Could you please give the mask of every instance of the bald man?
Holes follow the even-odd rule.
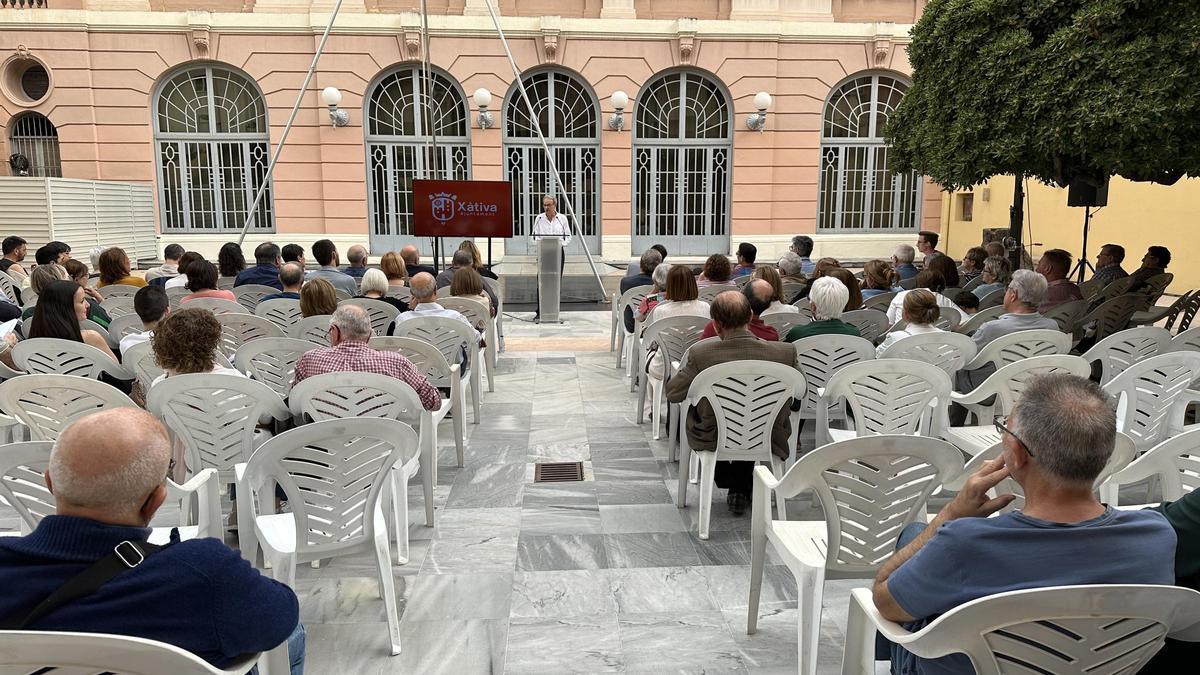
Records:
[[[304,634],[299,622],[298,599],[290,588],[260,574],[234,550],[215,538],[181,541],[173,530],[168,545],[149,545],[150,521],[167,496],[164,484],[171,458],[171,444],[164,428],[151,414],[132,407],[95,412],[68,425],[53,448],[45,480],[56,501],[56,515],[47,516],[29,536],[0,538],[0,624],[32,630],[99,632],[152,639],[181,647],[221,669],[243,654],[268,650],[287,640],[294,673],[303,668]],[[72,579],[100,563],[112,569],[93,592],[70,600],[47,613],[32,615],[31,610]]]
[[[762,279],[756,279],[743,286],[742,292],[751,308],[752,316],[747,328],[754,336],[760,339],[770,341],[779,341],[780,337],[776,329],[764,322],[761,318],[761,314],[768,309],[775,298],[773,285]],[[717,336],[718,332],[714,321],[710,321],[703,330],[701,340]]]
[[[367,249],[360,245],[354,245],[349,248],[347,252],[347,260],[349,264],[343,271],[346,274],[357,279],[361,279],[368,269],[367,265],[368,253]]]
[[[408,276],[410,279],[421,273],[426,273],[432,275],[436,275],[436,271],[431,267],[420,264],[420,254],[418,248],[414,245],[409,244],[403,247],[400,251],[400,257],[405,263]]]

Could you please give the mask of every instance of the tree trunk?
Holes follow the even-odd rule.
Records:
[[[1010,240],[1008,248],[1011,268],[1014,271],[1022,267],[1023,250],[1022,241],[1023,215],[1023,201],[1024,197],[1023,184],[1023,176],[1020,172],[1014,175],[1014,184],[1013,201],[1010,211],[1009,238]]]

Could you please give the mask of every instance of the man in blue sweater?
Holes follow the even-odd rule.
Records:
[[[47,516],[29,536],[0,539],[0,624],[20,624],[33,609],[67,582],[110,554],[123,542],[144,543],[150,533],[149,522],[166,497],[165,482],[172,449],[164,428],[153,416],[139,409],[123,408],[98,412],[74,422],[62,433],[52,453],[46,481],[56,500],[57,515]],[[236,552],[215,538],[178,541],[178,533],[173,531],[170,544],[147,554],[142,562],[117,574],[89,594],[66,603],[24,626],[32,630],[97,632],[146,638],[176,645],[222,668],[241,655],[271,649],[287,640],[293,673],[303,673],[304,634],[299,622],[298,598],[289,587],[260,574]]]

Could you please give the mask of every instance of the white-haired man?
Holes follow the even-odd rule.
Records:
[[[331,372],[361,372],[381,374],[404,382],[412,387],[419,397],[425,410],[437,410],[441,403],[440,394],[410,360],[398,353],[376,350],[368,344],[373,334],[369,314],[364,308],[352,305],[344,305],[338,307],[331,316],[329,328],[330,347],[319,347],[306,352],[296,363],[293,386],[307,378]]]
[[[916,276],[920,272],[913,263],[915,259],[915,249],[911,246],[906,244],[902,244],[895,247],[892,257],[893,267],[896,272],[902,281]]]
[[[56,501],[56,515],[47,516],[28,537],[0,538],[0,579],[6,580],[0,600],[0,620],[7,626],[35,630],[108,633],[157,640],[185,649],[217,667],[225,667],[242,654],[268,650],[287,641],[294,674],[303,671],[304,637],[296,594],[287,586],[260,574],[239,553],[213,537],[180,542],[176,531],[165,546],[148,544],[148,524],[166,497],[165,481],[171,456],[171,443],[163,426],[149,413],[129,407],[99,411],[75,421],[63,431],[52,451],[45,480]],[[35,608],[85,571],[93,589],[46,611]]]
[[[999,337],[1024,330],[1043,329],[1058,330],[1058,323],[1038,313],[1038,307],[1043,301],[1047,287],[1047,281],[1042,275],[1030,270],[1017,270],[1013,274],[1004,296],[1003,306],[1007,312],[995,320],[984,323],[971,337],[979,349]]]
[[[784,342],[794,342],[802,338],[826,334],[841,334],[859,337],[858,327],[840,320],[849,299],[849,291],[841,281],[833,277],[821,277],[814,281],[809,294],[810,310],[814,319],[810,323],[793,327],[784,338]]]

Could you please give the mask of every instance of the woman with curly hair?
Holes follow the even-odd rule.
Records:
[[[209,310],[184,308],[168,314],[159,322],[151,338],[155,361],[166,372],[154,380],[154,384],[168,377],[185,374],[224,374],[245,377],[240,371],[220,365],[217,360],[218,348],[222,340],[222,328],[215,316]]]
[[[233,242],[228,242],[220,248],[218,255],[218,269],[221,277],[235,277],[246,267],[246,263],[244,255],[240,246]]]
[[[300,294],[300,307],[303,318],[321,315],[330,315],[336,310],[338,303],[336,292],[333,286],[327,279],[315,278],[303,285]]]
[[[100,279],[96,288],[102,288],[109,285],[126,285],[140,287],[146,287],[147,283],[143,278],[131,276],[131,263],[125,251],[118,247],[107,248],[99,257],[97,266],[100,274]]]
[[[727,256],[718,253],[710,256],[706,259],[701,275],[697,282],[699,288],[717,285],[731,285],[732,267]]]

